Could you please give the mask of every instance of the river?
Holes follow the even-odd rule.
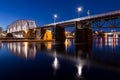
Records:
[[[12,43],[14,42],[4,43],[0,42],[0,80],[20,80],[18,79],[25,80],[73,80],[91,80],[95,79],[116,80],[120,80],[120,39],[118,38],[94,38],[93,41],[86,43],[74,43],[74,39],[66,39],[66,40],[65,44],[60,44],[49,42],[42,43],[38,42],[18,42]]]

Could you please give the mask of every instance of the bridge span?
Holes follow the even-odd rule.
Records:
[[[106,13],[105,13],[94,15],[84,17],[78,18],[73,19],[59,22],[48,24],[41,26],[37,27],[37,29],[47,29],[52,28],[53,30],[54,40],[55,38],[56,42],[64,42],[65,40],[65,28],[67,27],[71,27],[71,26],[75,27],[75,42],[77,43],[82,42],[86,42],[92,39],[92,28],[120,28],[120,10],[116,11],[114,11]]]
[[[83,21],[84,25],[86,23],[90,23],[88,24],[92,23],[99,22],[103,20],[106,22],[110,20],[115,20],[120,18],[120,10],[119,10],[117,11],[116,11],[105,13],[94,15],[84,17],[78,18],[73,19],[59,22],[48,24],[41,26],[40,27],[48,28],[53,27],[55,26],[53,25],[66,26],[64,27],[76,25],[76,22],[81,22],[81,25]],[[95,27],[101,27],[99,26],[101,25],[97,26]],[[112,27],[114,25],[111,24]],[[103,27],[105,26],[100,26]],[[110,26],[106,26],[109,27],[110,27]],[[119,27],[120,27],[120,26],[119,25]]]

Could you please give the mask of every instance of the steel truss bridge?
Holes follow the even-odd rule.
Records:
[[[120,10],[116,11],[100,14],[94,15],[78,18],[77,18],[69,20],[59,22],[48,24],[41,26],[39,27],[50,28],[55,26],[53,25],[56,25],[64,27],[75,26],[76,24],[76,22],[80,22],[80,24],[84,26],[81,27],[86,28],[120,28]]]

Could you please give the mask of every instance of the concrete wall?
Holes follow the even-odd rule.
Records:
[[[43,40],[52,40],[52,32],[50,30],[46,30],[42,39]]]

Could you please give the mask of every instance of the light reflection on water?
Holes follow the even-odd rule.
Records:
[[[116,48],[116,45],[117,47],[119,42],[118,41],[119,38],[107,37],[109,38],[96,38],[96,42],[95,40],[96,44],[96,48],[97,47],[101,48],[105,46],[110,46],[112,48]]]
[[[59,44],[55,45],[51,42],[41,43],[30,43],[26,42],[20,43],[1,43],[0,46],[2,46],[1,49],[3,48],[7,48],[9,50],[8,53],[9,54],[10,52],[16,56],[13,57],[20,57],[20,59],[17,59],[16,62],[18,65],[24,65],[25,66],[21,69],[24,69],[26,73],[29,72],[27,68],[26,70],[26,66],[28,69],[28,63],[27,64],[23,64],[24,62],[24,61],[20,63],[18,64],[19,60],[20,61],[23,59],[27,59],[29,63],[32,63],[29,66],[30,69],[31,67],[31,72],[37,71],[39,71],[39,74],[37,74],[38,72],[35,74],[37,75],[41,74],[41,77],[36,76],[38,77],[35,78],[43,78],[43,76],[42,74],[46,74],[46,79],[51,79],[55,78],[55,80],[60,79],[58,80],[68,79],[72,78],[72,80],[74,79],[75,80],[83,78],[87,79],[91,79],[91,80],[98,77],[105,78],[103,77],[111,78],[120,76],[120,54],[120,43],[119,45],[120,39],[116,38],[96,38],[92,41],[84,44],[73,44],[73,40],[69,39],[65,41],[65,44]],[[34,63],[30,61],[32,60],[30,59],[34,60]],[[107,74],[106,75],[105,77],[103,73]],[[34,71],[34,67],[36,68]],[[21,75],[21,73],[18,74]],[[46,66],[47,64],[47,68]],[[40,72],[39,70],[40,68]],[[53,72],[53,76],[52,74]],[[4,46],[6,47],[3,47]],[[8,65],[9,67],[9,64]],[[54,71],[51,71],[52,70]],[[97,76],[94,76],[95,75]]]
[[[7,43],[7,46],[10,51],[14,54],[18,56],[20,56],[27,59],[28,58],[35,58],[36,54],[36,48],[34,44],[29,44],[28,42],[24,42],[22,43]]]
[[[54,57],[53,64],[52,65],[54,69],[54,75],[55,75],[60,66],[59,64],[59,60],[58,60],[56,52],[55,51],[53,55]]]

